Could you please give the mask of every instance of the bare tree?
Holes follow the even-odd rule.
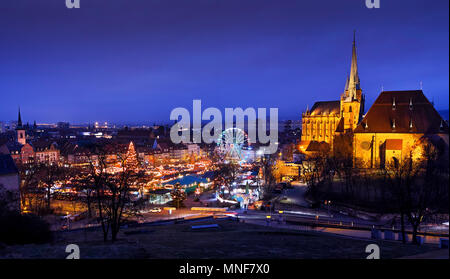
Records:
[[[277,159],[277,155],[275,154],[266,154],[262,156],[261,155],[259,165],[260,163],[260,167],[262,174],[263,179],[262,191],[263,197],[264,199],[268,199],[272,196],[270,194],[273,190],[275,186],[276,181],[275,174],[275,168]]]
[[[125,162],[126,158],[122,156],[121,161],[121,170],[118,174],[111,177],[105,184],[110,194],[107,198],[103,199],[104,203],[103,203],[106,214],[111,227],[111,240],[114,241],[117,239],[117,235],[120,229],[121,224],[126,204],[130,202],[130,187],[136,178],[136,173],[132,170],[127,168]]]
[[[64,177],[65,173],[65,169],[61,167],[57,164],[51,163],[41,163],[38,165],[37,176],[39,180],[46,189],[46,206],[47,212],[51,212],[51,207],[52,193],[51,188],[54,186],[55,182],[59,180]]]
[[[392,161],[386,164],[384,170],[386,176],[389,183],[390,189],[396,202],[400,214],[401,230],[403,243],[406,243],[406,236],[405,219],[411,209],[411,198],[410,194],[418,174],[418,168],[414,164],[414,162],[411,157],[405,158],[401,161],[394,157]]]
[[[423,145],[423,151],[421,159],[414,161],[411,154],[407,157],[400,160],[394,157],[392,161],[385,166],[385,172],[391,185],[389,185],[399,209],[401,222],[401,231],[404,243],[406,238],[405,225],[407,220],[412,228],[412,243],[417,244],[417,235],[419,228],[425,217],[442,209],[439,205],[446,204],[445,199],[448,203],[448,166],[445,159],[441,157],[439,151],[434,144],[428,142]]]
[[[19,188],[21,207],[24,208],[31,209],[34,207],[33,202],[33,197],[36,195],[38,183],[39,181],[37,175],[39,167],[37,163],[32,162],[24,164],[19,164],[17,165],[19,172],[21,181],[20,182],[20,190]]]
[[[343,134],[336,136],[334,140],[333,157],[332,155],[333,169],[337,173],[344,183],[345,194],[350,196],[350,197],[354,198],[355,175],[357,170],[354,168],[359,165],[354,161],[353,154],[353,149],[352,145],[353,141],[353,135],[350,131]]]
[[[86,204],[87,209],[88,213],[88,218],[92,218],[93,214],[92,215],[93,208],[92,210],[92,205],[94,201],[95,186],[90,175],[89,168],[79,167],[74,167],[70,170],[73,185],[78,191],[83,193],[82,199]]]
[[[98,213],[103,232],[104,241],[107,241],[109,232],[111,232],[111,240],[115,242],[123,220],[124,214],[127,209],[126,206],[130,204],[130,191],[131,187],[138,178],[138,172],[134,169],[129,167],[127,163],[127,156],[125,151],[116,146],[110,146],[108,148],[97,146],[93,146],[90,158],[95,158],[95,160],[91,159],[89,164],[90,176],[94,186],[97,200]],[[119,165],[118,169],[114,170],[109,169],[114,163]],[[108,157],[116,158],[113,162],[108,162]],[[131,208],[130,213],[134,212]]]
[[[239,167],[236,163],[232,162],[224,163],[223,162],[216,164],[217,168],[217,169],[215,173],[215,184],[219,186],[219,187],[224,186],[224,190],[226,189],[230,193],[232,183],[236,180],[239,168]]]
[[[301,173],[307,185],[308,189],[308,193],[315,202],[319,201],[318,193],[319,195],[319,187],[327,183],[331,183],[333,175],[332,163],[328,149],[321,149],[309,156],[308,156],[307,160],[303,161]]]

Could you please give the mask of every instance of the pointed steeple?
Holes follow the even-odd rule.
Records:
[[[22,122],[20,108],[19,106],[18,111],[18,116],[17,127],[15,128],[19,129],[19,128],[21,129],[23,125],[22,126]]]
[[[354,34],[352,48],[352,57],[351,64],[350,75],[348,79],[348,86],[346,86],[346,90],[348,91],[347,96],[348,97],[354,99],[356,98],[356,90],[360,90],[360,82],[358,72],[357,60],[356,47],[356,31],[354,31]]]
[[[348,75],[346,81],[345,85],[345,89],[343,90],[347,91],[348,90],[349,82],[349,78]]]
[[[18,113],[18,119],[16,128],[17,138],[17,142],[22,145],[25,145],[26,143],[26,129],[23,127],[22,122],[20,110],[20,106],[19,108]]]
[[[22,126],[22,122],[21,117],[20,107],[19,106],[18,113],[18,124],[16,125],[21,126]]]

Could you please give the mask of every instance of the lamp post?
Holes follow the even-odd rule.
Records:
[[[330,216],[330,208],[331,200],[328,200],[327,202],[327,206],[328,216]]]
[[[70,230],[70,219],[69,212],[66,212],[67,220],[67,229]]]

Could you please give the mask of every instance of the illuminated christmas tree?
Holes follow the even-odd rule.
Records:
[[[125,163],[125,167],[130,170],[136,170],[139,168],[139,164],[137,155],[133,142],[130,142],[126,156]]]

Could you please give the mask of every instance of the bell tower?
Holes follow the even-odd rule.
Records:
[[[352,50],[352,56],[350,74],[347,78],[344,92],[341,96],[340,104],[341,116],[344,122],[344,130],[354,130],[361,119],[364,112],[364,97],[360,85],[360,78],[359,80],[357,61],[355,31],[354,32]]]
[[[19,106],[18,116],[18,120],[16,128],[17,136],[17,142],[23,145],[27,144],[26,143],[26,134],[25,129],[22,124],[20,109],[20,107]]]

